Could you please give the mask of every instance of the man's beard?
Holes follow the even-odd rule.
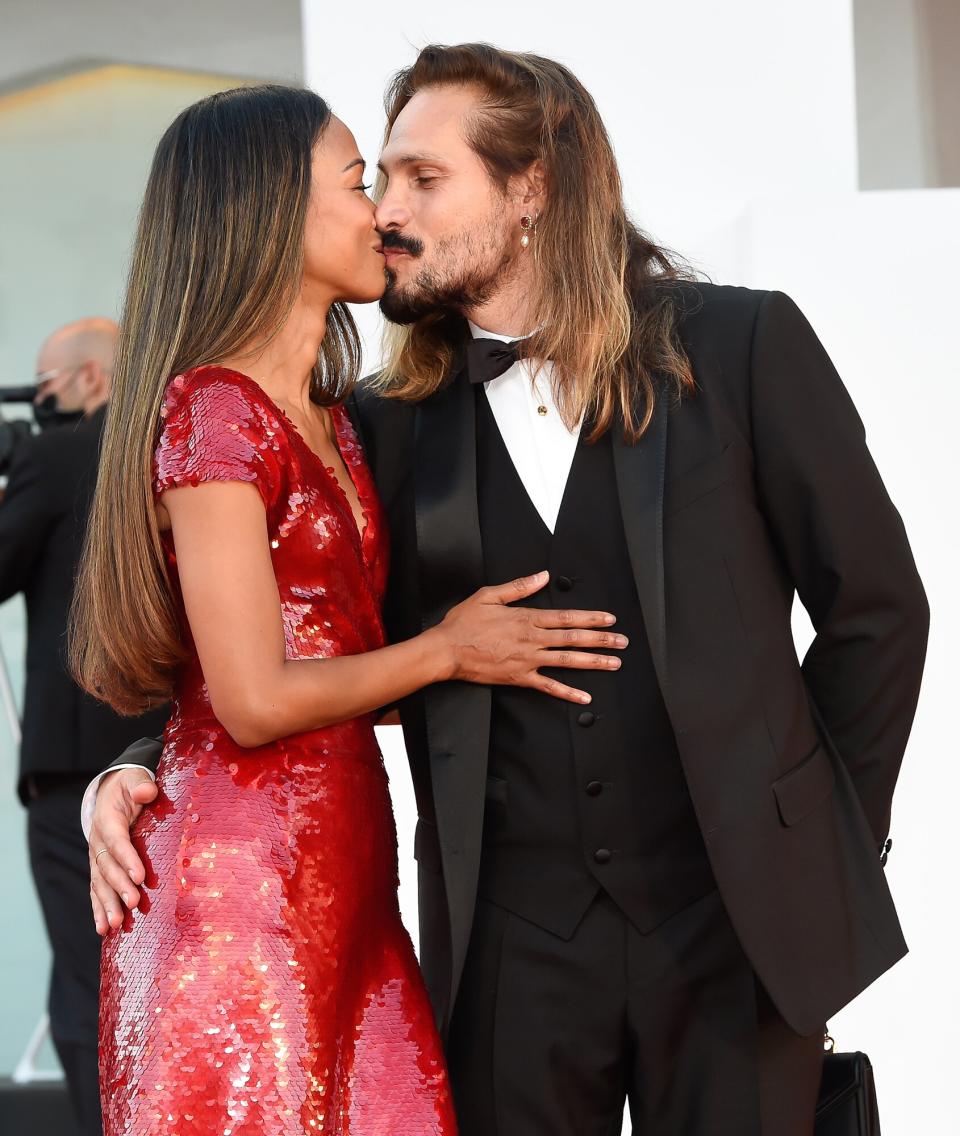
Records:
[[[384,316],[394,324],[410,325],[429,315],[444,312],[463,313],[486,303],[497,293],[514,270],[516,261],[505,243],[498,252],[492,251],[488,242],[482,250],[485,255],[479,258],[474,253],[476,242],[463,234],[451,240],[438,242],[434,258],[442,267],[445,260],[456,261],[448,272],[422,267],[412,282],[404,286],[398,285],[396,273],[387,267],[387,287],[379,305]],[[422,255],[422,244],[400,238],[392,246],[408,249],[411,256]],[[385,248],[392,245],[388,234],[384,240]]]

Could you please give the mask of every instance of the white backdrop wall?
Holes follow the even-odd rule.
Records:
[[[381,2],[352,9],[334,9],[318,0],[304,0],[303,27],[306,81],[331,102],[336,112],[353,130],[368,162],[377,157],[383,130],[382,95],[388,78],[428,42],[450,43],[480,40],[556,58],[571,67],[595,97],[617,151],[634,216],[663,242],[694,257],[702,245],[724,242],[749,202],[778,194],[853,191],[857,176],[852,17],[848,0],[771,3],[767,0],[731,0],[721,5],[702,0],[673,4],[637,0],[628,7],[615,0],[598,0],[588,6],[563,2],[491,0],[479,15],[469,6],[454,6],[439,0],[411,0],[403,5]],[[365,330],[373,331],[375,318],[361,315]]]
[[[604,0],[588,5],[489,2],[481,11],[431,0],[336,9],[317,0],[304,0],[305,76],[353,129],[367,161],[375,161],[383,129],[382,94],[388,78],[426,43],[480,40],[554,57],[572,67],[597,100],[618,154],[631,210],[641,225],[719,282],[784,289],[803,307],[838,365],[866,423],[870,445],[906,523],[932,604],[933,625],[927,677],[895,804],[890,878],[913,953],[837,1016],[832,1025],[841,1047],[866,1049],[876,1064],[885,1136],[959,1130],[950,1101],[960,995],[953,959],[956,932],[953,803],[960,789],[960,767],[950,719],[951,647],[960,630],[954,584],[958,571],[953,434],[960,376],[953,330],[957,305],[956,264],[960,256],[960,190],[858,193],[853,27],[850,0],[736,0],[720,5],[704,0],[671,5],[645,0],[627,6]],[[401,846],[402,909],[416,936],[412,838],[415,810],[398,729],[381,730],[393,786]],[[377,313],[366,308],[357,313],[367,341],[369,368],[377,364]],[[812,633],[801,609],[796,620],[797,647],[803,651]]]

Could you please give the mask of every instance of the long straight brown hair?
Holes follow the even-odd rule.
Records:
[[[618,421],[628,441],[637,441],[649,424],[660,373],[679,393],[694,387],[690,364],[675,335],[684,292],[674,285],[694,277],[667,250],[655,244],[627,218],[621,180],[610,141],[594,101],[576,77],[560,63],[535,55],[509,52],[481,43],[452,46],[427,45],[410,67],[396,74],[386,94],[387,138],[400,112],[419,90],[447,85],[477,88],[480,103],[468,127],[467,140],[501,190],[539,158],[546,169],[547,203],[530,246],[536,265],[532,310],[539,330],[525,342],[525,355],[553,363],[555,392],[562,415],[570,425],[586,413],[594,441]],[[456,314],[438,311],[408,326],[389,325],[384,331],[384,361],[377,385],[386,396],[417,402],[435,392],[446,380],[464,324]]]
[[[304,227],[310,191],[312,151],[332,118],[325,101],[309,90],[269,85],[220,92],[185,109],[164,133],[152,162],[133,250],[97,483],[71,618],[70,659],[74,675],[83,688],[124,714],[138,713],[169,698],[175,669],[185,656],[173,595],[164,562],[152,492],[153,461],[165,388],[170,377],[232,355],[277,333],[295,301],[302,277]],[[310,398],[324,406],[341,400],[357,377],[361,350],[355,326],[345,306],[333,305],[311,383]]]

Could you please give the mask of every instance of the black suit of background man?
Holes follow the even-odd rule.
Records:
[[[579,443],[554,534],[544,528],[518,480],[481,389],[468,383],[461,354],[442,390],[416,406],[382,399],[360,389],[351,407],[390,521],[393,560],[384,617],[392,641],[414,636],[479,586],[549,567],[552,583],[531,604],[614,610],[632,638],[620,672],[577,678],[594,695],[589,711],[532,693],[446,682],[412,695],[399,706],[417,799],[421,963],[445,1039],[463,1136],[601,1136],[618,1131],[624,1099],[644,1136],[811,1133],[826,1020],[904,955],[906,947],[878,855],[889,829],[892,795],[917,704],[929,613],[903,527],[867,449],[861,420],[822,346],[796,306],[781,293],[683,284],[680,332],[698,387],[681,401],[661,394],[649,429],[635,446],[613,431],[596,444]],[[801,665],[790,629],[795,593],[809,613],[817,635]]]
[[[159,732],[165,723],[166,709],[135,718],[122,718],[80,690],[67,673],[65,657],[67,621],[96,473],[105,410],[103,406],[78,424],[57,426],[19,443],[12,457],[6,493],[0,505],[0,602],[23,592],[27,610],[26,677],[18,792],[27,809],[30,862],[53,953],[49,1006],[52,1039],[65,1071],[83,1136],[100,1133],[97,1042],[100,941],[94,928],[90,904],[88,851],[78,820],[84,785],[106,759],[145,731]]]

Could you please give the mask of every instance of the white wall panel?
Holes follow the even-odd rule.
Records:
[[[700,244],[726,229],[750,201],[770,194],[852,190],[857,186],[852,27],[850,0],[727,0],[687,0],[683,3],[597,1],[592,3],[493,0],[479,8],[431,0],[344,6],[304,0],[303,25],[306,81],[331,102],[337,114],[353,129],[365,158],[375,161],[383,133],[382,95],[389,77],[428,43],[482,41],[557,58],[572,68],[596,99],[620,159],[629,205],[639,223],[668,245],[696,257]],[[373,351],[376,340],[376,318],[371,310],[359,316]]]

